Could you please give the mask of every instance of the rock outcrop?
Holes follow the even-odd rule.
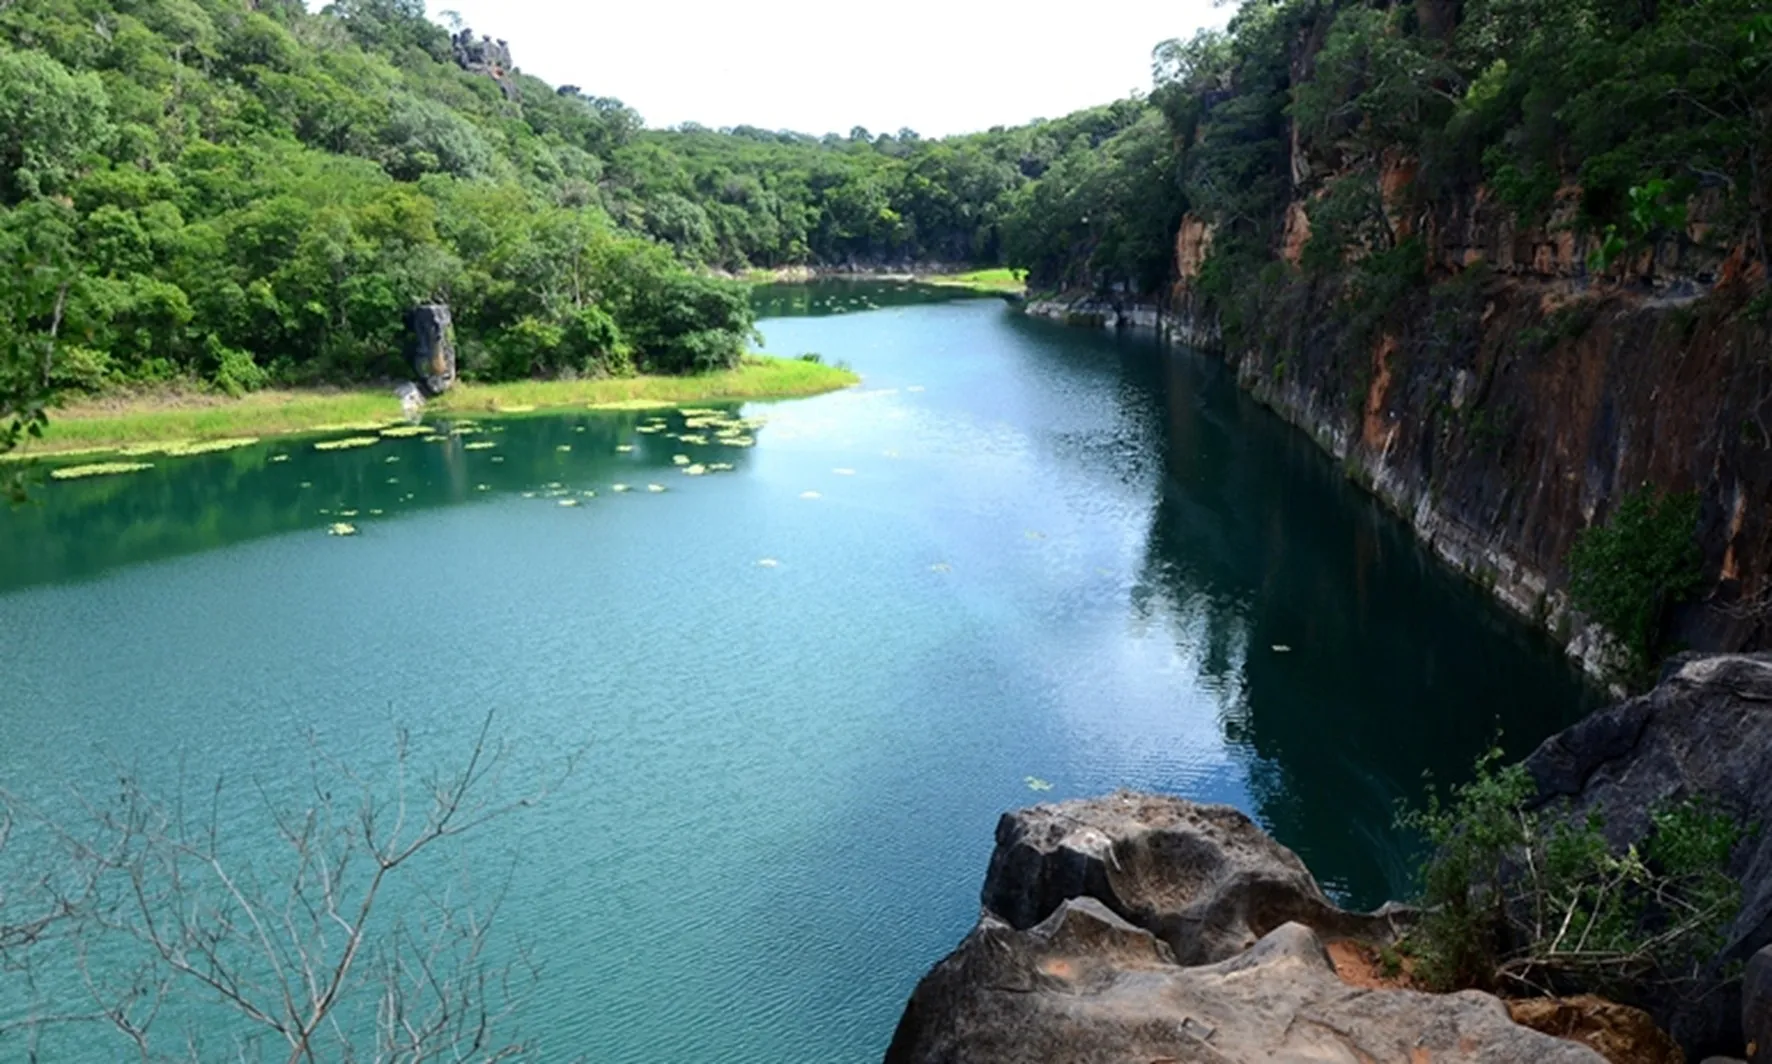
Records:
[[[1693,796],[1712,802],[1744,824],[1772,825],[1772,654],[1708,656],[1686,655],[1672,660],[1654,691],[1591,716],[1545,741],[1526,763],[1544,805],[1552,805],[1579,819],[1599,812],[1610,844],[1619,849],[1642,842],[1651,832],[1653,814],[1670,802]],[[1687,1050],[1730,1052],[1742,1046],[1740,996],[1729,970],[1772,943],[1772,832],[1749,833],[1738,847],[1728,872],[1744,884],[1742,910],[1727,930],[1725,944],[1693,993],[1661,996],[1643,1004]]]
[[[419,386],[428,397],[441,394],[454,384],[457,373],[452,321],[449,307],[442,304],[424,304],[408,312],[408,360],[413,373],[417,376]]]
[[[1587,1047],[1518,1026],[1498,999],[1477,992],[1443,995],[1354,987],[1337,977],[1322,939],[1350,933],[1389,937],[1402,913],[1348,914],[1329,903],[1298,858],[1232,808],[1122,792],[1105,798],[1042,806],[1003,817],[983,894],[984,911],[975,930],[922,980],[908,1004],[887,1053],[886,1064],[1121,1064],[1128,1061],[1212,1064],[1282,1060],[1415,1064],[1468,1061],[1598,1064],[1604,1059]]]
[[[1515,1022],[1538,1031],[1582,1043],[1595,1050],[1611,1064],[1686,1064],[1686,1057],[1678,1044],[1655,1024],[1652,1017],[1644,1011],[1590,995],[1571,998],[1533,998],[1508,1002],[1508,1011]]]
[[[1768,946],[1755,954],[1748,964],[1744,978],[1742,1019],[1749,1060],[1755,1064],[1767,1064],[1772,1061],[1772,946]]]
[[[1387,942],[1395,938],[1408,913],[1393,908],[1369,915],[1345,912],[1328,901],[1301,860],[1234,808],[1146,794],[1120,793],[1105,798],[1039,806],[1003,815],[996,830],[996,844],[982,892],[982,907],[1018,930],[1027,930],[1043,921],[1069,899],[1091,897],[1135,926],[1148,930],[1167,945],[1181,965],[1208,964],[1234,956],[1280,925],[1296,921],[1325,935]]]
[[[480,74],[493,79],[499,84],[507,99],[514,101],[521,96],[510,75],[515,65],[507,42],[483,36],[477,39],[471,30],[465,28],[451,37],[452,50],[457,65],[467,72]]]

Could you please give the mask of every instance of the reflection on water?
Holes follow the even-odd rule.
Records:
[[[155,465],[141,472],[43,483],[33,488],[33,499],[3,516],[9,549],[0,555],[0,591],[98,574],[131,563],[178,556],[292,530],[321,530],[342,519],[367,532],[378,521],[514,493],[545,499],[587,491],[608,492],[619,483],[644,493],[649,483],[679,486],[686,465],[743,468],[752,449],[723,440],[703,426],[691,431],[679,409],[653,411],[605,411],[480,418],[431,418],[436,435],[382,437],[376,445],[335,450],[316,449],[315,442],[365,436],[362,430],[280,440],[195,458],[142,457]],[[738,406],[729,403],[696,408],[735,418]]]

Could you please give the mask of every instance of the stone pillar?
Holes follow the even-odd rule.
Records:
[[[1772,1064],[1772,945],[1758,951],[1749,961],[1743,984],[1743,1006],[1742,1019],[1749,1060],[1756,1064]]]
[[[456,381],[456,357],[449,306],[442,304],[425,304],[415,308],[406,315],[409,334],[408,359],[419,385],[428,396],[440,395]]]

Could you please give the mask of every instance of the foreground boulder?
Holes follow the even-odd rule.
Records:
[[[1135,926],[1149,930],[1168,945],[1181,965],[1206,964],[1232,957],[1281,924],[1295,921],[1328,936],[1387,942],[1395,938],[1408,912],[1390,907],[1370,915],[1337,909],[1323,894],[1303,862],[1234,807],[1193,803],[1179,798],[1122,792],[1108,797],[1038,806],[1003,815],[997,828],[995,847],[982,893],[982,907],[1014,928],[1026,930],[1043,921],[1068,899],[1090,896]]]
[[[1538,802],[1579,819],[1598,812],[1609,842],[1618,850],[1644,842],[1652,830],[1652,815],[1664,805],[1690,796],[1710,800],[1745,825],[1772,825],[1772,654],[1688,656],[1673,659],[1654,691],[1593,715],[1547,740],[1525,763],[1539,790]],[[1772,831],[1746,832],[1727,871],[1743,884],[1743,908],[1726,932],[1725,945],[1686,993],[1655,995],[1641,1004],[1696,1058],[1710,1052],[1738,1052],[1743,1044],[1741,984],[1735,979],[1741,964],[1772,941]]]
[[[989,915],[915,990],[886,1055],[886,1064],[1088,1064],[1313,1061],[1359,1064],[1481,1061],[1541,1064],[1604,1064],[1604,1058],[1584,1046],[1516,1025],[1499,999],[1477,992],[1444,995],[1352,988],[1337,976],[1318,936],[1300,923],[1283,923],[1252,947],[1218,964],[1182,968],[1164,942],[1122,920],[1093,898],[1069,900],[1040,925],[1022,932]]]
[[[1194,1064],[1275,1060],[1415,1064],[1464,1061],[1601,1064],[1603,1057],[1583,1046],[1518,1026],[1498,999],[1476,992],[1445,995],[1352,987],[1336,975],[1322,940],[1345,935],[1386,942],[1406,913],[1349,914],[1330,904],[1299,859],[1234,809],[1124,792],[1104,798],[1036,807],[1003,817],[983,895],[984,911],[976,929],[917,985],[886,1055],[887,1064]]]

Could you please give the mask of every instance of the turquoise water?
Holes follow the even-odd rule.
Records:
[[[1305,440],[1239,396],[1213,361],[1143,341],[1028,322],[997,300],[934,299],[898,286],[818,286],[762,292],[769,351],[848,361],[865,383],[832,396],[741,409],[766,420],[748,449],[637,432],[646,415],[586,413],[510,418],[453,441],[393,440],[338,453],[285,442],[177,461],[124,477],[44,484],[29,507],[0,515],[1,775],[8,787],[54,809],[72,784],[101,788],[120,759],[157,782],[227,776],[223,821],[248,841],[263,822],[253,783],[293,794],[307,767],[301,734],[376,766],[400,722],[433,760],[460,754],[489,709],[520,767],[588,741],[585,760],[549,800],[483,834],[471,853],[484,881],[508,885],[497,927],[502,948],[526,943],[544,969],[521,1023],[547,1059],[861,1062],[878,1058],[914,981],[970,928],[997,814],[1013,806],[1131,786],[1238,804],[1271,828],[1344,900],[1367,906],[1406,889],[1411,856],[1391,825],[1394,801],[1419,795],[1423,771],[1456,779],[1499,730],[1520,751],[1590,706],[1593,695],[1550,646],[1437,565]],[[683,476],[675,455],[733,470]],[[343,518],[359,535],[326,535]]]

